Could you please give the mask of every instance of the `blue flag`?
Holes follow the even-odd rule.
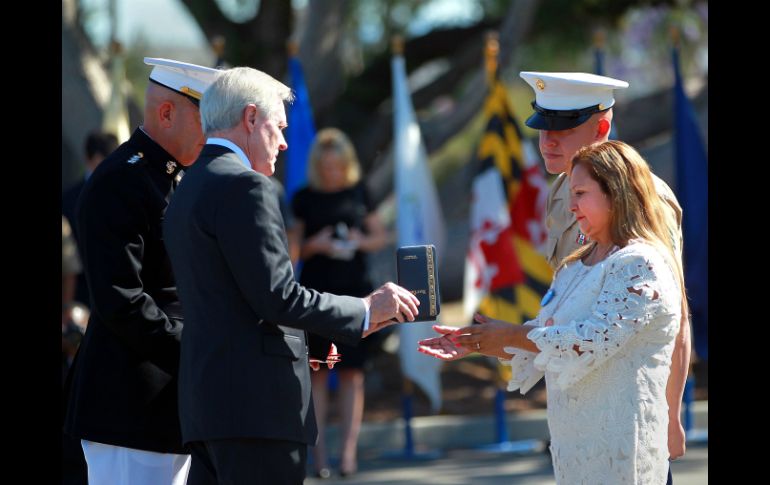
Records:
[[[600,47],[595,47],[594,54],[595,74],[602,76],[604,75],[604,50]]]
[[[310,102],[301,66],[299,60],[291,56],[288,60],[290,79],[290,86],[296,95],[294,103],[289,106],[288,115],[287,141],[288,145],[285,178],[285,197],[289,204],[295,192],[305,186],[307,182],[307,161],[310,149],[316,134]]]
[[[594,70],[596,75],[604,76],[604,61],[605,53],[603,48],[597,46],[594,50]],[[616,125],[613,120],[608,138],[611,140],[618,140]]]
[[[686,284],[692,317],[693,334],[696,354],[702,359],[708,360],[708,159],[693,107],[685,93],[679,66],[679,53],[675,47],[672,58],[675,77],[674,93],[675,123],[675,140],[677,195],[683,210],[683,260]]]

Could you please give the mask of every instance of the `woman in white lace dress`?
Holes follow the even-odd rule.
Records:
[[[525,393],[545,375],[548,394],[548,416],[553,464],[558,484],[665,484],[668,470],[666,386],[675,339],[683,309],[682,271],[666,228],[665,213],[646,163],[634,149],[621,142],[609,141],[581,149],[574,157],[570,178],[571,206],[582,231],[591,241],[563,261],[535,319],[519,326],[477,315],[478,324],[464,328],[434,326],[442,336],[420,341],[420,351],[450,361],[475,352],[501,357],[513,370],[508,388]]]

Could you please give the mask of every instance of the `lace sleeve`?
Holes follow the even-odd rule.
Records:
[[[519,390],[522,395],[527,393],[544,375],[544,371],[535,368],[534,363],[536,353],[527,351],[513,347],[504,347],[504,351],[512,356],[510,360],[498,359],[500,363],[511,367],[511,378],[508,383],[507,390],[512,391]],[[542,327],[539,316],[534,319],[524,324],[538,327]]]
[[[661,256],[656,250],[645,244],[637,244],[633,247],[628,246],[618,253],[608,267],[603,286],[588,318],[571,321],[569,324],[535,328],[526,335],[542,350],[534,359],[535,368],[557,374],[556,381],[548,383],[564,390],[575,384],[620,350],[632,336],[643,330],[649,322],[665,313],[676,314],[679,298],[672,297],[680,293],[673,279],[673,275]]]

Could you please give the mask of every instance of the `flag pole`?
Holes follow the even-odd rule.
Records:
[[[211,43],[211,47],[216,57],[214,64],[214,67],[218,69],[222,69],[226,68],[225,55],[226,38],[221,35],[217,35],[212,38]]]
[[[505,406],[506,381],[502,377],[501,372],[497,371],[496,382],[496,389],[494,403],[494,420],[496,443],[475,447],[479,451],[499,453],[529,453],[542,451],[544,447],[542,441],[534,439],[514,441],[510,441],[507,425]],[[498,80],[498,65],[499,45],[498,34],[495,30],[487,33],[485,44],[485,68],[488,85],[488,90],[491,95]],[[494,304],[500,306],[499,301]]]
[[[604,74],[604,52],[606,41],[606,32],[602,29],[597,29],[594,31],[593,42],[594,46],[595,74],[603,76]]]
[[[602,76],[605,76],[605,57],[606,31],[602,28],[597,28],[594,32],[593,38],[594,52],[594,60],[595,64],[594,69],[595,74]],[[611,140],[617,140],[618,138],[616,123],[612,123],[609,138]]]
[[[402,386],[402,415],[404,422],[404,446],[403,450],[388,451],[382,454],[382,457],[386,459],[423,461],[439,459],[444,454],[439,450],[427,450],[415,451],[414,436],[412,426],[414,390],[414,383],[404,374]],[[393,56],[403,56],[404,50],[404,38],[397,34],[392,36],[391,41],[391,50]],[[404,345],[402,340],[399,345]]]

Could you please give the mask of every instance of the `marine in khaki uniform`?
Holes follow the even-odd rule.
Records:
[[[535,91],[536,99],[532,104],[535,112],[526,122],[527,126],[540,130],[540,148],[548,172],[558,176],[551,186],[547,199],[546,220],[548,235],[546,246],[546,256],[551,266],[557,268],[561,260],[587,241],[580,232],[573,213],[569,209],[569,186],[567,173],[572,155],[580,148],[588,144],[608,140],[612,118],[612,107],[614,103],[613,90],[627,88],[629,83],[608,77],[584,73],[524,72],[519,74]],[[661,198],[666,201],[671,210],[667,215],[675,242],[681,251],[681,230],[682,210],[672,191],[665,182],[653,174],[654,181]]]
[[[535,112],[526,121],[527,126],[539,130],[539,147],[548,172],[558,176],[552,185],[547,198],[546,223],[548,234],[546,246],[546,256],[551,266],[557,269],[562,259],[588,241],[580,231],[574,215],[570,210],[570,197],[568,173],[572,157],[578,149],[590,144],[605,141],[609,138],[615,100],[613,94],[614,90],[628,88],[627,82],[607,77],[584,73],[560,73],[523,71],[519,74],[535,91],[535,101],[531,102]],[[669,407],[668,448],[672,460],[683,455],[685,450],[685,436],[680,417],[681,403],[690,357],[690,337],[688,314],[684,312],[676,341],[666,393]],[[670,209],[666,215],[670,232],[681,258],[682,242],[681,224],[682,220],[682,210],[673,193],[665,182],[653,175],[659,196],[666,201]],[[672,483],[670,471],[668,483]]]

